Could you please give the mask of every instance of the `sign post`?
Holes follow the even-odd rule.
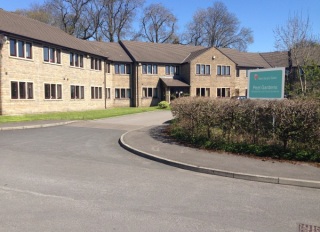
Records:
[[[257,99],[283,99],[284,97],[285,72],[285,68],[272,68],[268,69],[263,69],[249,70],[248,91],[248,98]]]

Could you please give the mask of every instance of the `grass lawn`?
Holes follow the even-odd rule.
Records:
[[[36,114],[32,114],[12,116],[0,116],[0,123],[19,122],[27,121],[50,120],[88,120],[104,118],[131,114],[138,113],[153,111],[158,110],[158,107],[141,107],[137,108],[133,107],[122,107],[120,108],[113,108],[102,110],[81,111],[77,112],[58,112],[54,113]]]

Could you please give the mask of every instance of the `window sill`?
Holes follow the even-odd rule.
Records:
[[[43,64],[47,64],[51,65],[62,66],[62,64],[61,63],[57,63],[51,62],[43,61]]]
[[[34,59],[32,58],[25,58],[14,56],[9,56],[9,58],[18,60],[22,60],[32,62],[34,62]]]
[[[70,68],[79,69],[83,70],[85,68],[83,67],[73,66],[69,66]]]
[[[9,100],[14,101],[33,101],[36,99],[12,99],[12,98]]]

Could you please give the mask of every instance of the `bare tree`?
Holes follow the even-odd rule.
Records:
[[[43,5],[36,3],[32,3],[28,9],[19,9],[14,12],[14,13],[25,16],[29,18],[31,18],[47,24],[54,25],[55,20],[54,20],[53,16],[50,12],[46,6],[47,5]]]
[[[51,11],[55,20],[55,24],[59,26],[63,30],[67,33],[81,39],[89,39],[93,37],[96,33],[98,29],[101,25],[101,16],[103,7],[98,0],[48,0],[45,4],[47,8]]]
[[[177,42],[177,37],[174,35],[176,26],[177,19],[170,11],[161,4],[152,4],[144,9],[144,15],[141,21],[142,26],[142,30],[141,34],[143,38],[144,38],[148,41],[155,43]]]
[[[202,45],[210,47],[225,47],[234,48],[244,52],[247,48],[247,45],[253,43],[253,38],[251,29],[243,27],[241,29],[239,21],[235,15],[229,12],[227,8],[223,2],[215,2],[213,6],[206,9],[197,11],[193,17],[193,21],[189,25],[187,31],[184,35],[189,35],[185,40],[189,43],[197,45],[201,44]]]
[[[103,14],[103,20],[100,32],[102,37],[106,40],[111,42],[115,42],[121,40],[131,34],[132,30],[132,23],[135,17],[137,9],[143,5],[144,0],[103,0],[104,11]]]
[[[205,44],[204,38],[203,34],[204,36],[205,31],[203,26],[204,24],[206,11],[204,10],[198,10],[193,16],[193,21],[187,25],[187,30],[183,36],[183,40],[186,41],[187,44],[192,44],[196,46]]]
[[[312,35],[312,31],[311,26],[309,21],[309,17],[303,18],[302,14],[294,13],[293,16],[289,16],[287,22],[282,26],[277,26],[274,31],[275,41],[275,49],[282,51],[288,51],[288,58],[290,67],[290,71],[291,77],[289,81],[294,81],[295,75],[298,79],[300,84],[300,93],[304,96],[306,96],[308,88],[308,75],[302,75],[307,72],[306,68],[312,63],[316,60],[317,63],[319,57],[314,56],[319,53],[319,46],[316,41],[315,37]]]

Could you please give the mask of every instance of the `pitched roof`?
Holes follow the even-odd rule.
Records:
[[[186,57],[186,59],[182,62],[184,63],[188,63],[192,61],[194,59],[210,49],[211,48],[203,48],[200,50],[198,50],[190,53],[188,57]]]
[[[218,50],[219,50],[233,61],[239,66],[243,67],[262,68],[270,68],[271,66],[264,60],[262,56],[258,55],[260,54],[258,53],[240,52],[240,51],[234,49],[226,48],[218,48]]]
[[[180,45],[174,44],[148,43],[148,42],[125,41],[120,42],[124,45],[135,61],[140,62],[170,63],[179,64],[183,63],[186,58],[193,52],[205,49],[203,48],[205,47],[197,46]]]
[[[105,56],[105,57],[109,57],[107,58],[112,61],[125,62],[132,62],[131,58],[128,55],[119,43],[111,42],[103,42],[93,41],[89,41],[92,45],[96,46]]]
[[[0,32],[10,36],[11,35],[16,35],[27,38],[33,39],[41,42],[48,43],[54,45],[79,51],[100,56],[104,55],[101,51],[94,46],[91,46],[87,41],[79,39],[73,36],[68,34],[56,27],[54,27],[36,20],[31,19],[17,14],[0,10]]]
[[[268,52],[264,53],[260,53],[261,56],[269,63],[271,67],[288,67],[289,65],[288,52]]]

